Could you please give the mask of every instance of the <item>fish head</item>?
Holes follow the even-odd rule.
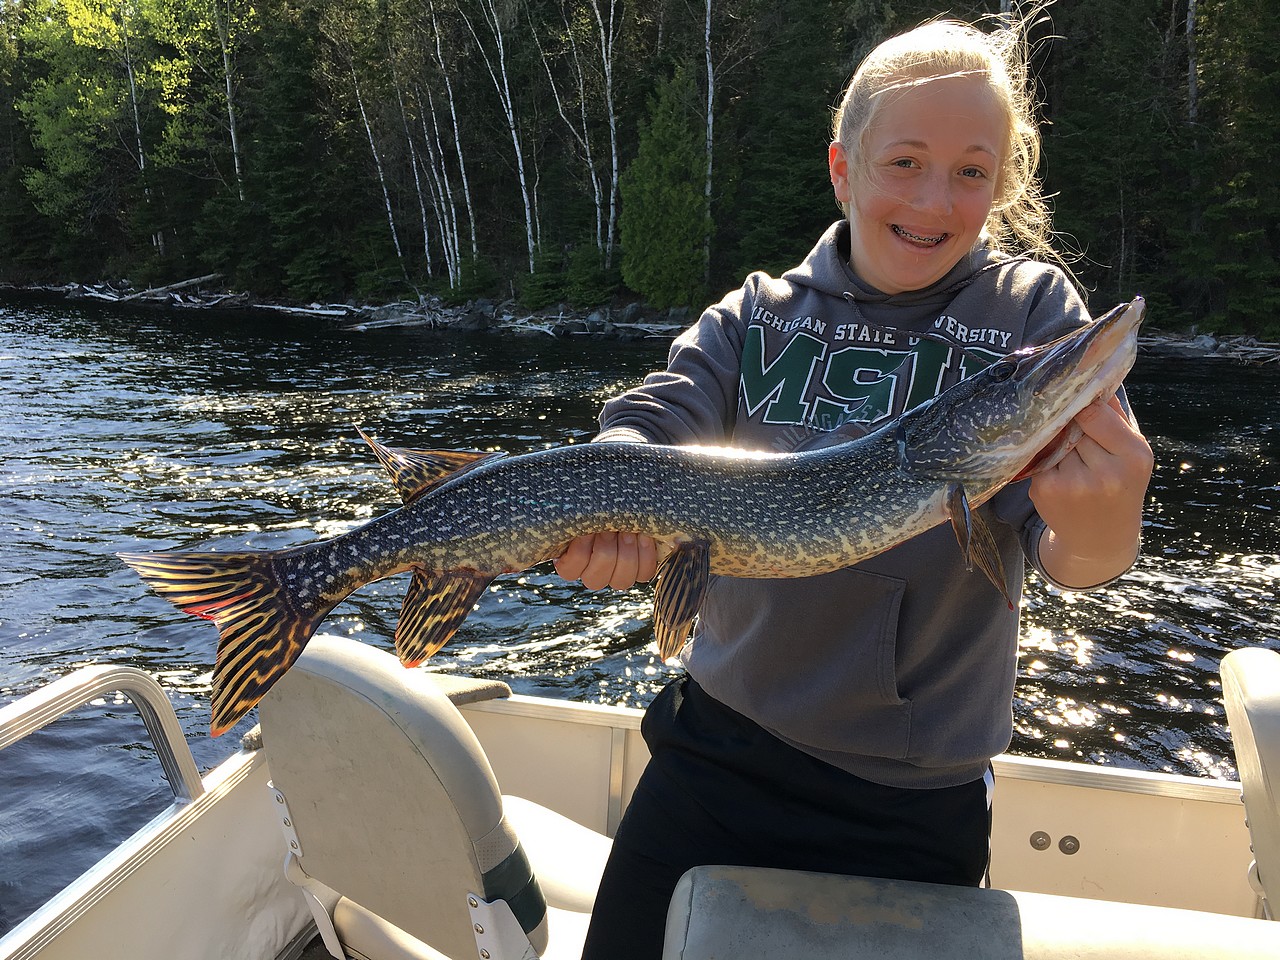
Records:
[[[1013,352],[903,415],[896,429],[901,466],[915,476],[994,484],[1029,475],[1042,460],[1040,455],[1059,445],[1071,420],[1093,401],[1113,395],[1137,358],[1137,332],[1146,310],[1141,297],[1114,309],[1055,341]]]

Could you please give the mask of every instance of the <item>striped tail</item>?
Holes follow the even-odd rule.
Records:
[[[211,736],[219,736],[249,712],[298,657],[305,645],[336,601],[320,609],[304,609],[283,583],[283,574],[297,550],[254,552],[189,552],[118,554],[155,592],[186,612],[215,622],[220,632],[213,682]]]

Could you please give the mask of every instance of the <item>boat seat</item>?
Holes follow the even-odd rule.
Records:
[[[1220,669],[1224,701],[1238,768],[1254,860],[1250,870],[1250,880],[1263,902],[1264,915],[1272,919],[1280,915],[1280,653],[1265,648],[1243,648],[1228,653],[1221,662]]]
[[[772,960],[807,957],[921,960],[1224,960],[1276,960],[1278,942],[1275,925],[1267,921],[1186,910],[1038,894],[747,867],[705,866],[688,871],[678,883],[668,915],[663,960]]]
[[[312,639],[298,661],[261,701],[259,715],[276,807],[286,835],[286,875],[301,887],[331,955],[366,960],[467,960],[476,956],[578,958],[610,840],[530,800],[503,797],[481,746],[446,691],[461,700],[511,693],[504,683],[481,690],[473,683],[404,668],[393,655],[348,638],[321,635]]]

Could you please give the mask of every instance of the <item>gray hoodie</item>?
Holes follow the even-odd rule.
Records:
[[[754,580],[715,576],[683,658],[688,671],[709,694],[796,747],[872,782],[911,788],[945,787],[978,779],[1011,739],[1019,619],[980,572],[968,573],[951,529],[946,524],[853,567],[808,579]],[[941,281],[922,290],[887,296],[864,285],[849,268],[849,225],[842,220],[828,230],[802,264],[777,279],[756,272],[674,342],[667,367],[604,406],[598,440],[639,440],[669,444],[719,444],[784,451],[817,444],[837,426],[844,438],[901,413],[1021,345],[1046,342],[1087,321],[1086,308],[1066,276],[1054,267],[993,252],[981,241]],[[1021,593],[1024,555],[1035,563],[1043,525],[1030,502],[1026,481],[1007,487],[981,509],[995,534],[1015,599]]]

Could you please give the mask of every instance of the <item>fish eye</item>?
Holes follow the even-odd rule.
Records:
[[[1015,373],[1018,366],[1016,362],[1008,360],[1000,360],[988,367],[986,372],[994,382],[1003,382],[1009,380]]]

